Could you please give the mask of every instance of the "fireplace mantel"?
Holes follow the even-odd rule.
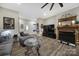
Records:
[[[73,19],[75,21],[77,17],[78,16],[70,16],[72,17],[62,18],[58,20],[58,23],[61,22],[60,26],[59,23],[57,28],[58,30],[58,39],[59,37],[60,32],[65,32],[63,33],[70,32],[75,32],[75,37],[74,41],[75,39],[75,44],[79,44],[79,24],[72,24]],[[61,24],[64,22],[68,22],[69,20],[70,25],[66,24],[66,25]]]

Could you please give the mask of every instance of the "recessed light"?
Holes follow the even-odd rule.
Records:
[[[44,13],[44,17],[45,16],[48,14]]]

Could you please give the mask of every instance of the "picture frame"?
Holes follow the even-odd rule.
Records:
[[[13,18],[7,17],[3,17],[3,29],[15,29],[15,19]]]

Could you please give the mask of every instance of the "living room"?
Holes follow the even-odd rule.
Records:
[[[79,8],[79,3],[0,3],[0,35],[3,35],[0,38],[0,45],[1,43],[0,48],[1,46],[0,51],[1,49],[0,54],[2,56],[9,56],[7,55],[12,56],[79,56],[79,50],[78,52],[79,46],[78,48],[79,40],[79,10],[78,12]],[[11,39],[10,42],[6,41],[7,33],[10,36],[11,34],[11,37],[8,37],[8,39]],[[33,46],[33,50],[32,48]]]

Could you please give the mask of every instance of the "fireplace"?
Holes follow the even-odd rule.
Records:
[[[75,31],[71,32],[65,32],[59,31],[59,39],[62,43],[63,41],[66,42],[68,45],[70,43],[75,44]]]
[[[58,38],[61,42],[65,41],[63,42],[67,42],[67,44],[71,43],[76,45],[79,44],[79,33],[78,35],[79,31],[79,24],[76,24],[77,16],[71,16],[69,17],[58,19],[58,25],[57,30],[58,28]]]

